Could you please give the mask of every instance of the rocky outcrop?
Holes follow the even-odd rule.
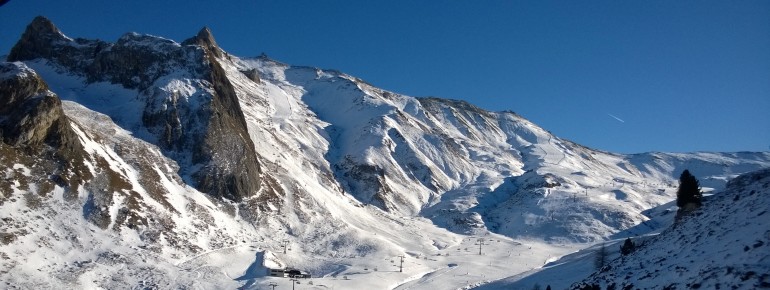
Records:
[[[44,57],[49,58],[54,57],[58,47],[50,45],[53,43],[70,41],[55,26],[51,21],[44,17],[38,16],[28,25],[21,38],[12,49],[8,57],[9,60],[30,60],[39,57]]]
[[[27,147],[36,149],[46,145],[71,151],[78,144],[65,116],[62,109],[61,102],[57,96],[48,90],[46,83],[32,70],[23,64],[24,63],[0,63],[0,133],[4,143],[16,147]]]
[[[20,40],[14,46],[11,50],[7,58],[8,61],[26,61],[41,58],[50,60],[77,73],[87,70],[93,64],[93,57],[111,46],[111,44],[98,40],[72,39],[64,35],[51,21],[44,17],[38,16],[28,25]]]
[[[251,69],[247,70],[242,70],[241,73],[242,73],[249,79],[258,84],[261,83],[261,79],[257,70],[255,69]]]
[[[197,43],[203,42],[211,46],[205,49],[210,67],[205,79],[213,85],[214,93],[209,108],[211,112],[207,129],[202,144],[197,145],[193,154],[193,163],[206,165],[194,175],[199,189],[232,200],[239,201],[244,197],[254,195],[259,189],[259,181],[260,169],[253,143],[249,136],[246,122],[233,86],[227,78],[225,72],[216,59],[219,48],[207,28],[203,28],[196,38],[203,38]]]
[[[109,44],[110,49],[96,53],[89,65],[82,73],[91,81],[105,81],[122,85],[127,88],[145,90],[151,87],[159,78],[174,73],[181,73],[180,78],[185,76],[193,78],[197,77],[204,72],[205,66],[201,61],[203,57],[202,52],[192,47],[183,47],[171,40],[153,36],[128,33],[119,38],[115,44]],[[185,71],[179,71],[182,67]]]
[[[248,134],[246,123],[233,87],[218,62],[225,56],[208,28],[204,28],[195,36],[180,44],[170,40],[154,36],[129,33],[123,36],[114,44],[96,40],[72,39],[65,36],[47,19],[37,16],[29,26],[8,57],[9,61],[23,61],[43,59],[69,73],[80,75],[89,82],[108,82],[139,91],[141,97],[145,102],[141,125],[154,135],[152,141],[162,148],[166,155],[177,161],[181,166],[183,176],[189,176],[195,182],[194,187],[215,197],[239,201],[258,192],[260,170],[254,145]],[[186,87],[186,92],[179,92],[175,83],[182,81]],[[128,128],[138,124],[121,124]]]
[[[203,48],[209,53],[211,53],[214,57],[221,58],[223,57],[223,51],[219,47],[216,42],[208,26],[201,29],[197,35],[182,42],[182,45],[196,45]]]
[[[68,192],[75,192],[84,179],[90,178],[90,174],[83,165],[84,150],[76,135],[70,126],[69,120],[64,114],[60,100],[55,94],[48,90],[47,84],[31,69],[19,62],[2,62],[0,68],[0,146],[6,148],[0,151],[0,159],[10,160],[36,156],[53,162],[39,168],[46,173],[39,176],[42,189],[57,184]]]

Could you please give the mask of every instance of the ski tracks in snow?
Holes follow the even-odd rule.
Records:
[[[560,153],[561,154],[561,158],[557,161],[556,162],[552,162],[549,160],[549,156],[548,151],[550,150],[547,150],[541,147],[537,147],[542,151],[543,151],[543,163],[548,164],[554,165],[558,165],[562,163],[566,158],[567,157],[565,153],[560,150],[553,150]],[[546,143],[548,145],[555,148],[558,147],[553,141],[553,136],[549,134]]]
[[[415,280],[405,282],[393,289],[395,290],[404,290],[411,289],[416,286],[424,285],[446,274],[455,270],[461,266],[455,264],[445,268],[441,268],[431,272],[425,274],[419,278]]]

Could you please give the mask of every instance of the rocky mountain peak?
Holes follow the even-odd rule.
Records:
[[[87,83],[109,82],[138,92],[145,101],[140,124],[121,124],[128,126],[142,126],[153,135],[167,155],[185,165],[182,174],[193,178],[196,188],[213,196],[238,201],[258,191],[260,171],[253,142],[248,138],[248,129],[234,89],[219,61],[225,53],[218,47],[210,30],[205,27],[195,36],[180,44],[172,40],[160,37],[135,33],[126,33],[114,44],[99,40],[71,39],[65,36],[47,19],[38,16],[29,26],[9,57],[9,61],[45,60],[59,70],[83,77]],[[170,75],[184,78],[187,84],[182,86],[189,94],[179,97],[179,85]]]
[[[203,27],[198,33],[197,35],[182,42],[182,45],[199,45],[214,54],[218,58],[222,58],[222,51],[217,44],[215,40],[213,35],[208,27]]]
[[[58,41],[65,41],[69,40],[50,20],[42,16],[37,16],[27,27],[21,38],[12,49],[7,59],[12,61],[21,60],[28,60],[43,56],[50,56],[54,53],[51,44]]]
[[[62,35],[61,31],[56,27],[52,21],[43,16],[36,16],[27,28],[27,31],[31,31],[38,34],[49,34]]]

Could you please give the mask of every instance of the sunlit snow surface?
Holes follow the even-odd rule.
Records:
[[[465,289],[513,276],[516,280],[549,263],[546,269],[559,269],[557,259],[568,254],[563,261],[585,261],[596,242],[657,233],[671,222],[664,214],[675,194],[677,174],[687,167],[706,187],[720,189],[733,176],[770,165],[769,153],[719,153],[622,155],[592,150],[559,138],[512,112],[486,112],[463,102],[435,99],[418,99],[384,91],[340,72],[284,65],[266,58],[242,59],[231,57],[220,61],[237,93],[262,169],[262,190],[240,206],[258,205],[257,216],[241,216],[239,205],[213,200],[185,183],[179,172],[185,169],[159,149],[141,119],[150,94],[107,83],[87,83],[40,60],[28,63],[64,101],[64,109],[88,155],[87,166],[98,177],[105,166],[121,177],[132,190],[116,193],[108,208],[114,220],[134,192],[140,198],[139,213],[169,227],[165,230],[120,228],[104,230],[83,219],[90,192],[81,188],[74,202],[63,196],[64,189],[56,187],[42,205],[31,206],[25,196],[35,192],[34,186],[16,185],[10,195],[19,196],[0,205],[0,217],[14,221],[3,226],[4,233],[16,233],[14,242],[0,244],[0,280],[8,287],[33,288],[117,288],[268,289],[270,282],[285,290],[292,285],[290,279],[266,277],[266,267],[295,267],[311,273],[315,278],[301,280],[296,289]],[[161,91],[184,98],[195,109],[198,80],[189,77],[182,66],[154,82]],[[20,164],[5,169],[6,179],[29,175],[28,165]],[[591,271],[571,265],[569,279],[583,279]],[[262,79],[257,83],[241,72],[257,68]],[[158,236],[159,243],[147,243],[149,235]]]
[[[673,289],[765,289],[770,281],[770,253],[767,249],[770,244],[770,223],[766,216],[770,210],[770,170],[767,169],[742,176],[731,183],[730,187],[705,198],[702,208],[688,216],[680,217],[676,224],[668,227],[662,232],[633,238],[638,248],[628,256],[620,257],[619,250],[620,240],[605,243],[608,255],[608,266],[596,274],[593,265],[599,245],[563,257],[531,273],[511,277],[475,288],[481,290],[506,289],[531,289],[537,284],[544,288],[549,285],[554,289],[565,289],[571,286],[580,287],[579,281],[606,289],[613,284],[616,290],[628,287],[635,289],[659,289],[666,287]],[[661,224],[673,224],[675,213],[670,210],[670,205],[665,205],[647,213]]]

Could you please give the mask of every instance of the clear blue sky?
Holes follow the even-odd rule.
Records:
[[[598,149],[626,153],[653,151],[770,151],[770,1],[330,1],[194,1],[104,0],[64,1],[12,0],[0,8],[0,54],[6,54],[35,15],[47,16],[68,36],[114,41],[128,31],[157,35],[181,41],[195,34],[202,26],[210,26],[220,46],[237,56],[256,56],[261,53],[290,64],[336,69],[357,76],[379,87],[413,96],[434,96],[464,100],[492,111],[512,110],[561,137]]]

